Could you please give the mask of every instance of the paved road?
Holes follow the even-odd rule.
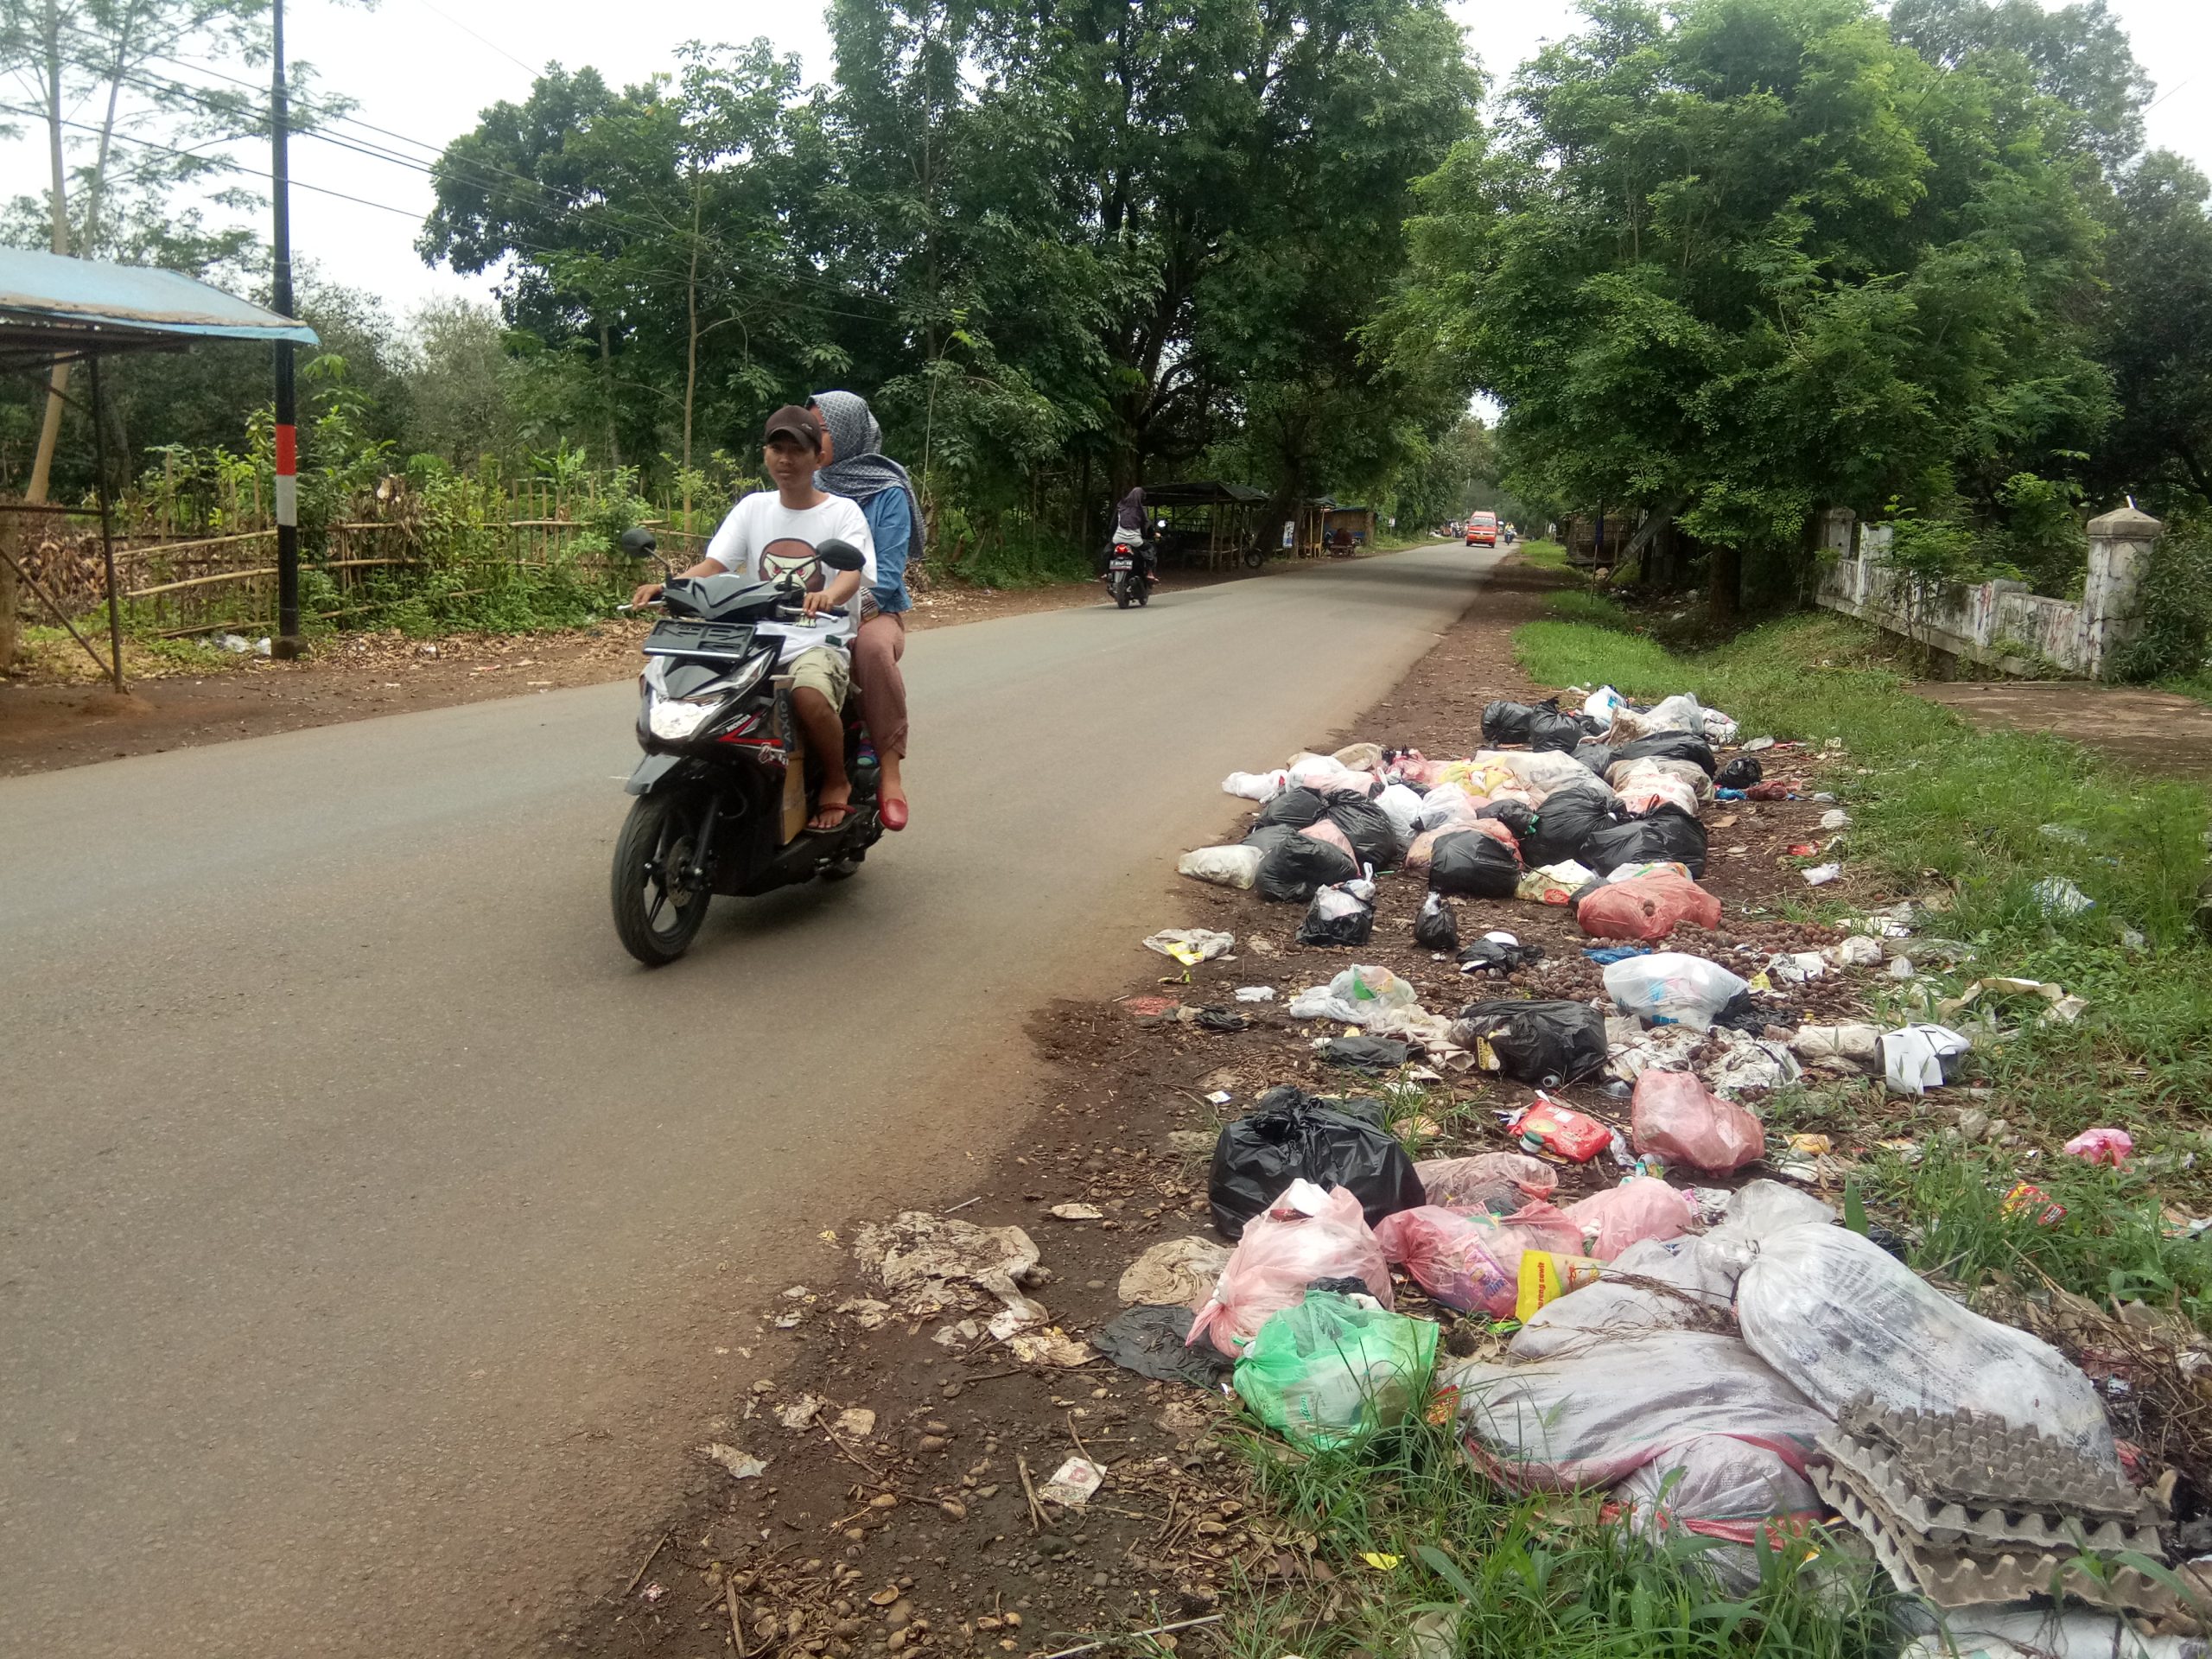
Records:
[[[944,1192],[1013,1128],[999,1108],[1027,1060],[1021,1016],[1052,995],[1116,989],[1137,964],[1133,939],[1176,918],[1164,855],[1226,827],[1218,777],[1327,736],[1389,687],[1468,601],[1495,556],[1447,547],[1175,594],[1141,613],[1070,610],[917,634],[907,657],[919,736],[914,823],[853,882],[751,901],[721,900],[690,958],[655,974],[634,968],[611,937],[604,872],[633,751],[626,683],[435,710],[0,782],[0,1652],[26,1655],[448,1655],[524,1649],[652,1521],[715,1407],[760,1372],[737,1353],[764,1299],[818,1261],[817,1228]]]

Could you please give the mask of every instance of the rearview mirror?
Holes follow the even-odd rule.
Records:
[[[657,549],[657,539],[652,531],[643,526],[633,526],[621,533],[617,543],[622,552],[632,559],[641,559],[652,556]]]
[[[817,556],[823,564],[840,571],[859,571],[865,568],[865,556],[856,548],[842,539],[830,539],[821,543],[817,550]]]

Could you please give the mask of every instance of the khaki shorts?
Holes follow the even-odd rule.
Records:
[[[851,659],[845,650],[819,645],[798,655],[787,668],[792,690],[810,689],[826,699],[833,710],[842,710],[851,687]]]

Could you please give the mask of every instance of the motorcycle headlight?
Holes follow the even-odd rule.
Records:
[[[722,702],[719,695],[703,698],[681,699],[657,698],[651,705],[648,715],[648,728],[656,738],[676,742],[690,737],[703,724]]]

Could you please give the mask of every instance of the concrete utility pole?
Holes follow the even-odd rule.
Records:
[[[300,617],[297,514],[295,347],[289,340],[275,344],[275,504],[277,524],[278,622],[273,655],[289,659],[304,651]],[[289,217],[288,102],[285,68],[283,0],[272,0],[272,81],[273,309],[289,319],[294,315]]]

